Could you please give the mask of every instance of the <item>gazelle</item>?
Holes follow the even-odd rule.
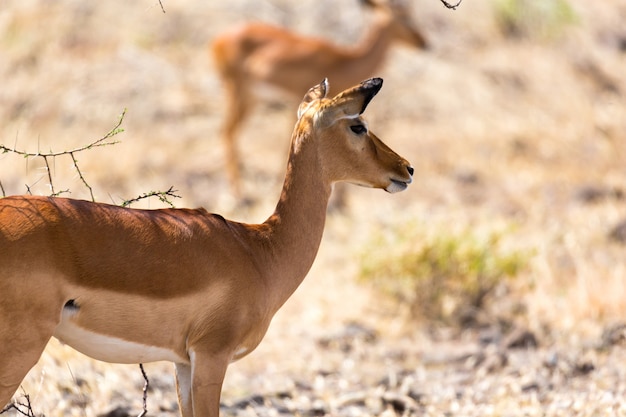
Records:
[[[251,110],[253,103],[253,89],[255,85],[269,85],[296,97],[302,97],[309,87],[325,77],[333,81],[334,91],[341,91],[376,73],[382,64],[392,43],[399,41],[423,50],[428,46],[425,38],[412,21],[408,8],[401,0],[361,0],[374,11],[374,19],[368,34],[354,47],[338,46],[324,39],[301,36],[286,29],[261,23],[246,23],[216,37],[211,45],[210,51],[224,87],[227,100],[222,136],[228,177],[235,197],[241,197],[240,159],[236,143],[237,133]]]
[[[0,404],[6,404],[53,336],[95,359],[120,363],[174,361],[180,409],[183,417],[218,417],[221,387],[228,364],[250,353],[261,341],[275,313],[298,287],[314,261],[323,233],[327,204],[334,182],[344,181],[381,189],[391,193],[402,191],[412,182],[413,169],[408,161],[396,154],[372,133],[360,115],[383,84],[380,78],[372,78],[331,98],[326,98],[328,87],[326,80],[308,91],[298,109],[298,119],[293,133],[283,189],[274,212],[263,224],[248,224],[230,221],[201,209],[175,209],[141,210],[71,199],[33,196],[17,196],[0,199],[0,374]]]

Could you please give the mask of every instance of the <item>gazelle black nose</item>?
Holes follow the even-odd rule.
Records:
[[[414,172],[414,168],[410,166],[408,166],[407,169],[410,175],[413,176]]]

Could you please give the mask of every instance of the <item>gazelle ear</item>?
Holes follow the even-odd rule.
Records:
[[[328,83],[328,79],[324,77],[324,80],[319,84],[309,89],[305,95],[298,109],[297,114],[299,120],[311,105],[313,101],[325,98],[328,92],[329,88]]]
[[[372,78],[362,82],[356,86],[346,90],[334,97],[328,107],[342,112],[345,117],[355,117],[363,113],[371,100],[378,92],[381,89],[383,82],[382,78]]]

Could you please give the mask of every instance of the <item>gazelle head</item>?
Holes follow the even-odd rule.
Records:
[[[392,37],[407,44],[408,45],[420,49],[428,49],[428,43],[425,37],[418,28],[410,12],[410,8],[405,0],[360,0],[364,5],[371,8],[376,12],[388,16],[391,20],[391,29]]]
[[[383,189],[391,193],[402,191],[412,182],[413,169],[408,161],[397,154],[369,130],[367,123],[361,116],[370,101],[382,87],[383,80],[379,78],[372,78],[344,91],[333,98],[325,98],[329,88],[327,79],[308,91],[298,109],[298,123],[296,127],[296,141],[307,136],[307,132],[314,132],[308,139],[317,142],[318,156],[325,177],[332,183],[340,181],[348,182],[363,186]]]

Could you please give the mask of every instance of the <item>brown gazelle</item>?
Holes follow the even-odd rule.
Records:
[[[298,118],[292,137],[285,182],[274,213],[263,224],[247,224],[231,221],[201,209],[175,209],[141,210],[71,199],[33,196],[15,196],[0,199],[0,341],[0,405],[7,403],[52,336],[95,359],[119,363],[135,363],[167,360],[175,363],[180,409],[184,417],[218,416],[221,386],[228,364],[250,353],[261,341],[275,313],[298,287],[314,261],[323,233],[328,201],[334,182],[345,181],[392,192],[403,191],[412,180],[413,167],[370,132],[361,114],[382,85],[382,78],[372,78],[331,98],[325,98],[329,87],[326,81],[310,89],[298,109]]]
[[[286,29],[261,23],[246,23],[216,37],[211,45],[210,52],[224,87],[227,100],[222,135],[227,173],[235,196],[241,196],[240,159],[236,141],[237,133],[251,110],[253,103],[253,88],[259,85],[268,85],[296,97],[302,97],[309,87],[325,77],[333,81],[333,91],[341,91],[376,73],[383,63],[392,43],[400,41],[420,49],[426,48],[427,42],[410,17],[409,9],[401,0],[361,0],[374,10],[374,17],[369,33],[354,47],[339,46],[324,39],[301,36]]]

